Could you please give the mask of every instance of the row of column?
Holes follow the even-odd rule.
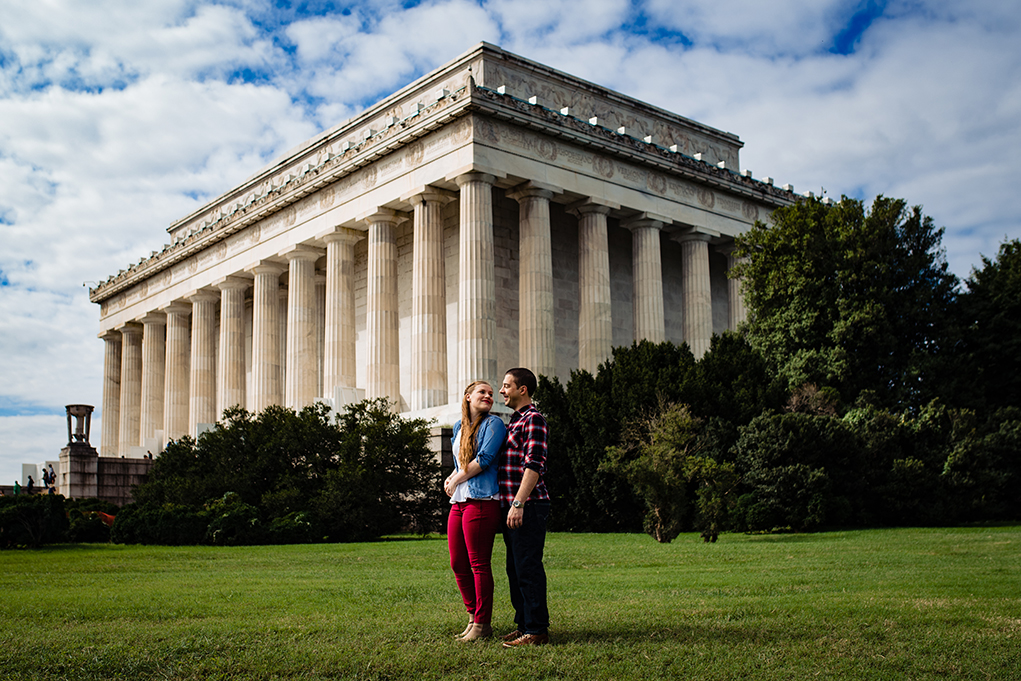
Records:
[[[354,245],[360,238],[368,238],[366,309],[367,347],[365,397],[399,398],[400,386],[396,227],[408,217],[396,211],[381,208],[364,217],[367,233],[339,227],[320,237],[326,246],[325,286],[317,296],[315,265],[324,250],[297,244],[279,255],[288,262],[262,261],[246,269],[248,276],[229,276],[210,290],[202,290],[103,336],[106,344],[102,447],[104,455],[127,451],[162,429],[169,440],[195,431],[200,423],[212,423],[230,405],[246,405],[257,412],[277,403],[299,409],[336,388],[355,386],[355,310]],[[442,213],[443,205],[458,198],[460,217],[456,386],[481,378],[497,382],[495,276],[492,191],[496,178],[480,172],[458,176],[459,195],[429,187],[406,198],[414,208],[409,406],[412,411],[443,405],[448,400],[446,297]],[[507,194],[519,203],[519,363],[541,374],[554,375],[556,360],[550,202],[556,190],[530,182]],[[594,372],[612,353],[612,323],[607,218],[614,205],[594,200],[571,207],[579,222],[579,369]],[[633,301],[635,338],[660,342],[666,339],[660,237],[666,219],[644,213],[624,223],[633,238]],[[676,237],[682,246],[683,333],[697,358],[707,350],[712,331],[708,236],[694,232]],[[251,395],[246,394],[244,302],[246,289],[253,289]],[[742,314],[737,286],[731,289],[732,328]],[[289,272],[286,293],[280,287],[280,275]],[[219,357],[216,338],[217,304],[219,308]]]

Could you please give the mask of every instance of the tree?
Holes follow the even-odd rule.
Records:
[[[873,390],[881,404],[922,406],[942,390],[943,360],[954,340],[950,311],[957,294],[958,279],[950,273],[941,247],[942,233],[918,206],[908,209],[904,201],[879,196],[867,212],[862,202],[845,197],[838,205],[826,205],[817,200],[805,200],[774,210],[770,227],[759,222],[738,240],[738,255],[746,259],[732,274],[744,278],[744,297],[749,308],[748,339],[791,387],[809,383],[836,389],[844,401],[851,402],[864,390]]]
[[[660,543],[669,543],[682,531],[688,508],[687,487],[690,470],[689,459],[697,458],[701,448],[701,420],[693,416],[686,405],[666,407],[658,417],[631,423],[623,445],[607,448],[607,459],[600,465],[600,469],[610,471],[627,480],[644,502],[646,509],[644,520],[644,529]]]
[[[967,281],[967,292],[962,295],[961,313],[965,327],[965,344],[970,368],[964,374],[967,378],[966,385],[977,386],[977,392],[971,406],[978,408],[1021,407],[1021,240],[1016,239],[1002,244],[994,261],[982,257],[982,269],[974,269]]]
[[[136,504],[122,510],[112,531],[117,542],[241,544],[363,540],[402,530],[426,531],[438,528],[441,502],[439,465],[428,447],[427,423],[421,419],[407,420],[394,413],[386,400],[369,400],[348,407],[331,422],[329,410],[321,403],[297,411],[273,406],[256,415],[239,408],[226,410],[223,421],[196,441],[189,437],[170,443],[154,465],[147,482],[135,489]]]

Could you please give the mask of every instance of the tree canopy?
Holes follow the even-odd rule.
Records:
[[[808,383],[835,388],[845,401],[852,401],[863,391],[873,391],[880,403],[889,406],[924,404],[941,392],[941,361],[955,337],[952,311],[959,281],[949,271],[941,245],[942,233],[918,206],[909,209],[903,200],[879,196],[867,211],[862,201],[846,198],[832,206],[817,200],[804,200],[774,211],[771,225],[759,223],[738,239],[737,255],[743,259],[731,276],[744,277],[743,292],[751,315],[746,330],[748,338],[790,388]]]

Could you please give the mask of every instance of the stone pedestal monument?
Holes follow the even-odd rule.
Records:
[[[58,492],[68,498],[99,498],[120,505],[131,502],[134,487],[145,481],[152,464],[152,459],[100,456],[90,442],[91,418],[94,408],[90,405],[67,405],[68,443],[60,452],[60,470],[58,476]]]
[[[60,471],[58,477],[58,492],[69,498],[91,498],[97,496],[97,482],[98,452],[89,442],[93,405],[66,405],[68,433],[68,444],[60,452]],[[71,426],[74,418],[74,427]]]

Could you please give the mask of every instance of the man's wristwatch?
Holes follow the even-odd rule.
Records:
[[[513,508],[521,508],[525,505],[524,502],[521,502],[517,500],[513,500],[511,504]]]

